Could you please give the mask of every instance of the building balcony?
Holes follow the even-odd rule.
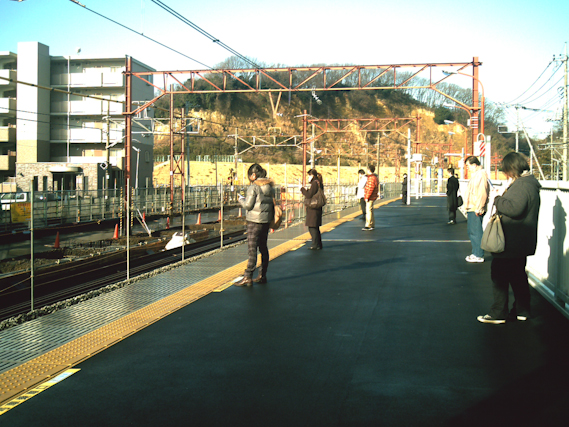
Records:
[[[16,128],[13,126],[0,126],[0,143],[15,143],[16,141]]]
[[[100,101],[87,98],[83,101],[57,102],[51,102],[51,109],[52,113],[62,114],[66,114],[68,113],[74,115],[105,115],[109,114],[114,115],[122,115],[123,111],[123,104],[118,104],[114,102],[109,103],[105,101]]]
[[[5,155],[0,155],[0,171],[15,171],[16,156],[16,152],[9,152],[9,154]]]
[[[58,162],[76,165],[87,164],[92,164],[105,163],[107,160],[106,156],[74,156],[68,157],[60,156],[58,157],[52,157],[51,160],[53,162]],[[111,156],[109,159],[110,165],[119,169],[124,169],[124,157],[120,155],[117,156]]]
[[[4,78],[0,80],[0,87],[3,91],[9,88],[16,88],[16,83],[5,80],[3,79],[6,78],[14,80],[17,80],[17,71],[15,70],[4,69],[0,69],[0,77]]]
[[[15,98],[0,98],[0,116],[7,117],[16,117],[16,113],[17,103]]]
[[[72,128],[68,131],[65,129],[56,129],[51,131],[51,138],[52,142],[60,141],[62,142],[66,142],[68,138],[70,143],[107,143],[107,134],[104,129],[82,128]],[[118,130],[112,129],[108,138],[110,143],[122,141],[124,136],[124,130]]]
[[[124,76],[120,73],[102,73],[90,72],[88,73],[84,73],[58,74],[52,75],[51,81],[53,86],[64,86],[90,88],[115,87],[124,87]]]

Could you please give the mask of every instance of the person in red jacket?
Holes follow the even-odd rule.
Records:
[[[361,230],[373,230],[375,224],[373,208],[373,204],[378,197],[378,193],[379,181],[377,175],[373,172],[375,172],[375,166],[369,165],[367,169],[367,179],[366,184],[364,188],[364,199],[366,203],[366,222],[365,227]]]

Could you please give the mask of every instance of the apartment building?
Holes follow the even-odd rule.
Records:
[[[0,52],[0,76],[35,85],[18,84],[0,79],[0,178],[13,181],[21,191],[29,191],[32,184],[35,191],[88,190],[121,188],[124,184],[126,155],[124,147],[125,75],[126,58],[87,58],[80,56],[51,56],[47,46],[37,42],[18,42],[18,53]],[[133,187],[137,180],[139,189],[152,185],[153,139],[150,110],[134,120],[132,134],[131,176]],[[139,79],[133,79],[132,92],[133,105],[153,98],[153,87]],[[155,70],[132,58],[132,71],[153,71]]]

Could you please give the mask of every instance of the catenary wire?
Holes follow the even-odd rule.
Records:
[[[173,48],[150,37],[131,28],[97,12],[91,9],[75,0],[70,0],[70,1],[99,16],[126,29],[147,39],[155,43],[187,58],[209,69],[213,69],[213,68],[185,54]]]
[[[154,3],[186,24],[198,32],[234,55],[246,62],[252,65],[256,68],[262,68],[261,66],[252,61],[248,58],[227,45],[195,24],[173,9],[159,0],[150,0]]]

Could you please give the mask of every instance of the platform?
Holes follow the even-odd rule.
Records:
[[[302,225],[270,234],[271,259],[268,284],[239,289],[229,283],[245,269],[246,245],[239,245],[141,280],[134,284],[0,333],[0,424],[13,427],[37,424],[77,426],[125,425],[148,426],[198,425],[203,426],[393,426],[568,425],[569,322],[536,292],[532,292],[533,320],[495,325],[477,323],[476,316],[486,313],[491,302],[489,254],[484,264],[468,264],[463,258],[471,252],[464,218],[455,226],[447,225],[446,198],[436,197],[413,200],[411,207],[398,201],[377,203],[375,231],[364,231],[356,209],[325,217],[322,251],[307,251],[308,234]]]

